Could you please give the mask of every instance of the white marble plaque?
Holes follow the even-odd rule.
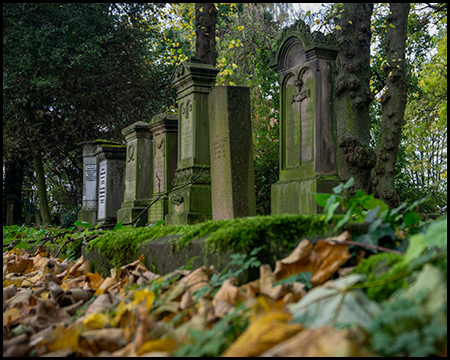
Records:
[[[106,160],[100,163],[99,178],[99,182],[98,203],[98,217],[99,219],[103,219],[106,215],[106,190],[107,164]]]

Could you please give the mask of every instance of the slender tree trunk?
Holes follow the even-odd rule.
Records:
[[[369,193],[371,185],[370,178],[370,172],[376,162],[375,151],[369,146],[370,134],[370,124],[369,105],[373,99],[373,95],[370,90],[369,82],[371,75],[370,63],[371,17],[373,9],[373,3],[345,3],[338,9],[336,19],[336,39],[339,50],[336,61],[336,68],[337,74],[335,88],[336,93],[335,112],[337,123],[337,137],[338,149],[337,149],[339,176],[346,181],[352,176],[355,180],[355,184],[350,192],[355,192],[357,188]]]
[[[50,224],[51,222],[50,213],[47,198],[47,193],[46,188],[45,177],[42,160],[42,156],[40,152],[36,151],[33,156],[35,167],[36,176],[37,182],[38,194],[40,207],[40,211],[42,219],[43,224]]]
[[[20,157],[15,159],[7,161],[4,164],[5,169],[4,192],[5,205],[7,206],[7,201],[14,201],[13,224],[20,224],[22,221],[22,191],[24,175],[24,171],[25,161]],[[7,214],[6,208],[4,208],[4,214]]]
[[[408,14],[410,9],[410,3],[390,3],[390,13],[387,18],[387,22],[386,43],[385,47],[386,53],[386,63],[382,70],[386,73],[387,83],[387,88],[381,99],[382,107],[382,119],[376,149],[377,159],[377,163],[372,172],[372,178],[375,194],[392,208],[399,205],[400,200],[394,186],[395,169],[403,122],[406,103],[406,69],[405,58],[407,31]]]
[[[216,65],[216,60],[215,49],[216,45],[215,36],[215,31],[217,14],[217,10],[214,3],[195,3],[195,13],[196,35],[196,50],[195,57],[206,64]]]

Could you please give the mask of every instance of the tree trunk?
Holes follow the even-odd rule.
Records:
[[[24,175],[24,171],[25,161],[20,157],[16,159],[10,160],[5,162],[4,198],[7,201],[4,205],[4,214],[7,214],[7,210],[5,206],[8,201],[14,201],[14,210],[12,216],[12,222],[8,225],[16,224],[20,224],[22,221],[22,190]]]
[[[40,206],[39,206],[43,224],[50,224],[51,222],[50,214],[49,209],[47,198],[47,193],[46,188],[45,177],[42,160],[42,156],[40,152],[36,151],[33,156],[34,164],[35,164],[35,168],[37,183],[39,202]]]
[[[195,13],[196,35],[196,50],[195,57],[206,64],[216,65],[216,60],[215,49],[216,45],[215,36],[215,32],[217,13],[214,3],[195,3]]]
[[[382,67],[387,79],[386,88],[387,88],[381,99],[382,107],[382,119],[376,147],[377,161],[376,165],[372,171],[372,182],[375,195],[381,199],[392,208],[398,206],[400,201],[394,186],[395,169],[403,122],[406,103],[406,72],[405,55],[407,32],[408,15],[410,8],[410,3],[390,3],[390,14],[387,18],[386,45],[385,44],[386,58],[386,64]]]
[[[358,189],[370,194],[371,183],[370,178],[370,172],[376,162],[375,151],[369,146],[370,134],[370,123],[369,106],[373,98],[369,83],[371,75],[370,63],[371,17],[373,9],[373,3],[346,3],[337,8],[335,33],[339,52],[336,59],[336,70],[337,74],[335,88],[335,113],[337,121],[337,141],[338,147],[337,151],[339,175],[344,181],[351,177],[355,178],[355,184],[349,191],[354,192]]]

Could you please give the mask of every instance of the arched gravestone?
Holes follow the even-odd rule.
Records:
[[[322,212],[315,200],[315,193],[329,192],[341,181],[337,176],[335,122],[333,111],[333,81],[334,63],[338,50],[333,36],[326,36],[319,32],[310,33],[310,28],[301,20],[281,32],[272,61],[271,68],[278,73],[280,88],[280,180],[272,188],[271,210],[273,214],[292,213],[312,214]]]

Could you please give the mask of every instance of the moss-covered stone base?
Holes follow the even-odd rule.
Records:
[[[341,182],[340,178],[333,176],[315,176],[298,179],[290,180],[281,180],[272,186],[271,195],[271,214],[317,214],[322,213],[323,208],[318,205],[315,199],[315,193],[332,193],[332,189]]]
[[[258,216],[228,220],[208,221],[195,225],[173,226],[159,226],[135,228],[124,228],[114,231],[109,231],[90,242],[85,252],[93,267],[92,271],[109,272],[110,268],[125,265],[137,259],[141,253],[145,255],[146,265],[155,271],[165,274],[187,264],[189,259],[196,256],[193,266],[208,265],[213,265],[220,270],[228,265],[229,256],[233,253],[248,253],[256,247],[265,246],[258,254],[259,261],[274,266],[276,260],[288,255],[304,237],[311,239],[333,235],[331,230],[340,217],[335,217],[331,223],[326,223],[324,215],[274,215],[272,216]]]

